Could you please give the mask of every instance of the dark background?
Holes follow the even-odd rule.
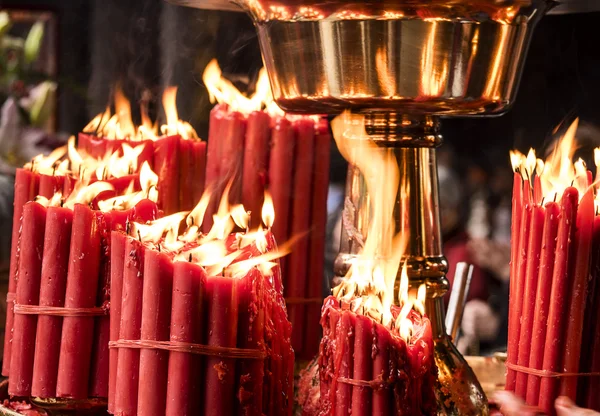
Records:
[[[244,14],[194,10],[170,5],[160,0],[44,0],[0,1],[0,7],[39,8],[53,10],[59,18],[59,129],[71,133],[78,131],[110,102],[113,86],[118,80],[128,96],[139,98],[145,90],[151,92],[155,103],[165,85],[172,84],[180,86],[178,105],[181,118],[190,120],[202,137],[206,137],[210,104],[201,81],[202,70],[210,59],[216,56],[224,73],[243,88],[254,79],[261,64],[257,41],[251,22]],[[545,16],[534,34],[516,104],[508,114],[497,118],[448,120],[442,126],[448,148],[454,149],[460,158],[489,172],[499,167],[508,167],[508,150],[515,146],[523,151],[532,146],[540,147],[546,142],[554,128],[562,121],[577,115],[589,123],[600,124],[600,13]],[[341,183],[345,176],[343,161],[337,157],[332,166],[332,179]]]

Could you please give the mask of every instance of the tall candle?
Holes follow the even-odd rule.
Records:
[[[220,200],[222,191],[227,183],[231,182],[231,187],[229,195],[229,203],[239,203],[241,200],[241,190],[242,182],[241,178],[242,172],[243,154],[242,150],[244,146],[245,136],[247,121],[245,116],[241,113],[234,111],[228,114],[224,122],[221,155],[221,165],[219,169],[221,181],[220,185],[217,189],[217,194]]]
[[[594,199],[593,190],[589,189],[584,195],[579,204],[577,215],[575,238],[575,252],[573,260],[575,262],[571,286],[567,293],[571,295],[565,298],[568,303],[568,314],[569,318],[566,325],[566,337],[563,370],[568,373],[577,373],[579,369],[582,335],[588,284],[590,273],[590,258],[592,234],[594,217]],[[564,377],[561,382],[561,394],[575,400],[577,395],[578,377]]]
[[[600,256],[597,255],[593,257],[592,270],[592,277],[595,287],[590,293],[594,294],[591,308],[590,331],[588,354],[589,364],[587,371],[595,373],[600,372],[600,354],[596,353],[600,350],[600,293],[598,289],[600,284]],[[600,396],[597,391],[600,391],[600,377],[589,377],[588,384],[583,400],[583,405],[587,408],[600,411]],[[600,253],[600,215],[596,215],[594,219],[592,247],[592,253]]]
[[[228,111],[228,106],[219,104],[211,110],[209,128],[209,134],[207,148],[207,160],[206,171],[205,188],[211,187],[213,194],[207,209],[207,213],[213,213],[217,210],[219,198],[215,192],[220,186],[221,177],[220,170],[220,166],[222,158],[222,152],[225,121]],[[212,226],[212,217],[207,214],[203,225],[204,232],[208,232]]]
[[[154,143],[154,170],[159,178],[158,188],[159,200],[159,205],[167,215],[178,212],[179,208],[179,145],[180,135],[172,136],[161,138]]]
[[[291,236],[296,236],[309,231],[310,223],[310,208],[312,204],[312,175],[314,160],[315,128],[313,119],[299,119],[294,125],[296,131],[295,140],[295,155],[293,187],[293,196],[291,214]],[[305,298],[307,291],[308,252],[309,244],[308,238],[304,237],[296,243],[295,247],[289,257],[289,266],[287,270],[286,291],[288,297],[297,298]],[[292,344],[297,354],[301,355],[303,347],[303,333],[300,329],[305,327],[305,304],[289,304],[288,309],[290,321],[295,329],[292,335]]]
[[[132,340],[139,340],[141,334],[142,302],[144,267],[144,248],[140,242],[128,236],[125,247],[125,256],[123,274],[122,299],[119,339]],[[137,414],[140,356],[140,350],[133,348],[118,348],[118,368],[115,385],[115,403],[113,409],[115,414],[126,416],[133,416]]]
[[[538,285],[535,300],[535,307],[534,312],[536,319],[534,319],[533,324],[531,347],[529,361],[529,367],[534,369],[541,370],[543,363],[549,307],[551,298],[552,278],[554,267],[554,261],[559,223],[560,210],[559,205],[555,202],[550,202],[545,205],[545,219],[543,232]],[[528,377],[526,401],[530,405],[534,406],[538,405],[541,378],[537,376],[529,375]]]
[[[368,317],[357,315],[356,317],[354,335],[354,361],[353,378],[356,380],[371,381],[372,377],[373,357],[372,359],[373,347],[372,343],[373,339],[373,321]],[[352,387],[352,405],[351,414],[355,416],[367,416],[371,415],[372,405],[372,389],[369,387],[356,385]]]
[[[266,112],[260,111],[255,111],[248,116],[248,120],[244,151],[242,182],[242,203],[247,210],[251,211],[251,228],[260,225],[260,215],[263,202],[264,191],[268,173],[268,158],[270,135],[270,124],[271,118]]]
[[[19,244],[23,206],[37,195],[39,180],[38,175],[26,169],[20,168],[16,170],[15,178],[13,218],[9,275],[8,293],[14,294],[16,290],[16,286],[20,255]],[[2,376],[8,376],[10,371],[11,359],[12,335],[14,315],[13,305],[7,301],[4,347],[2,370]]]
[[[171,316],[170,337],[171,341],[200,344],[204,342],[202,337],[204,326],[203,316],[205,297],[206,274],[203,268],[192,263],[178,261],[173,264],[173,290]],[[166,416],[196,415],[200,413],[201,397],[203,392],[201,388],[204,384],[197,375],[201,368],[202,356],[183,352],[172,351],[169,353]]]
[[[542,369],[547,371],[556,372],[561,371],[561,363],[564,344],[563,335],[567,318],[565,311],[567,307],[564,295],[570,286],[569,269],[568,270],[570,242],[574,237],[578,202],[578,191],[571,187],[565,190],[560,202],[561,209],[552,282],[547,328]],[[554,401],[557,395],[558,385],[558,380],[551,377],[545,377],[541,380],[539,401],[538,406],[547,413],[553,412]]]
[[[39,300],[45,225],[46,219],[46,208],[36,202],[29,202],[23,208],[23,223],[21,235],[19,270],[19,279],[16,290],[16,303],[20,305],[39,305]],[[33,373],[33,361],[35,350],[35,343],[37,323],[37,315],[16,314],[14,319],[13,348],[16,353],[11,356],[9,385],[8,389],[10,396],[30,396]]]
[[[219,276],[209,276],[206,284],[208,323],[207,345],[211,346],[230,347],[236,347],[238,311],[238,306],[234,301],[236,297],[235,282],[234,278]],[[224,400],[224,398],[233,397],[235,378],[235,360],[230,358],[224,358],[216,356],[208,356],[206,362],[206,375],[204,401],[204,414],[226,415],[233,414],[234,404],[233,400]]]
[[[173,265],[171,259],[164,253],[158,252],[152,249],[146,249],[144,257],[143,300],[141,326],[141,339],[153,341],[168,341],[171,316],[171,305],[173,281]],[[141,349],[140,354],[138,400],[138,414],[146,416],[154,415],[158,416],[165,415],[168,372],[168,366],[169,356],[168,351],[157,349]]]
[[[97,219],[95,213],[85,205],[76,204],[73,210],[73,219],[68,276],[65,299],[65,308],[91,308],[96,306],[96,302],[99,274],[101,238],[97,228]],[[63,320],[57,384],[57,396],[79,399],[88,398],[88,390],[94,326],[94,317],[79,317],[65,316]]]
[[[57,207],[49,207],[47,210],[44,243],[44,250],[41,271],[40,306],[64,307],[68,271],[70,246],[73,217],[73,211],[67,208]],[[56,397],[56,387],[63,318],[58,316],[39,315],[38,320],[31,396],[46,398]]]
[[[528,366],[530,357],[531,345],[531,338],[533,326],[535,305],[539,274],[542,248],[542,241],[545,217],[545,212],[544,208],[536,204],[532,208],[530,224],[525,226],[530,228],[529,234],[528,253],[524,286],[522,314],[521,321],[521,329],[519,333],[520,341],[517,362],[519,366]],[[527,392],[528,376],[524,373],[518,373],[515,386],[515,393],[520,397],[525,397]]]

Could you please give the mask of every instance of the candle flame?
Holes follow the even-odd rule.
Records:
[[[262,221],[268,229],[273,226],[275,218],[275,213],[273,201],[272,197],[269,191],[265,190],[264,196],[264,200],[262,208]]]

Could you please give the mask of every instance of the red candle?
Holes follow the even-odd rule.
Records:
[[[64,176],[60,176],[40,174],[39,177],[39,187],[38,194],[49,199],[57,192],[62,192],[64,188]]]
[[[566,337],[563,370],[568,373],[579,373],[579,367],[585,308],[586,304],[588,284],[590,274],[590,258],[592,234],[594,218],[594,199],[593,190],[589,189],[581,200],[578,208],[573,261],[575,262],[571,285],[563,295],[569,304],[568,309],[569,318],[566,324]],[[576,401],[577,395],[578,377],[563,377],[561,383],[561,395],[567,396]],[[564,295],[570,292],[570,296]]]
[[[296,131],[295,142],[295,166],[293,186],[293,196],[291,214],[291,236],[295,236],[308,231],[310,226],[310,208],[312,204],[312,176],[314,160],[315,131],[314,120],[306,118],[297,121],[294,126]],[[303,238],[297,242],[293,252],[289,256],[289,266],[286,272],[287,280],[284,285],[287,290],[287,296],[293,298],[305,298],[307,293],[308,250],[309,246],[308,238]],[[288,310],[290,321],[294,330],[292,334],[292,344],[297,355],[307,354],[303,349],[303,334],[301,330],[305,325],[305,304],[290,304]]]
[[[73,220],[67,284],[66,288],[65,303],[65,308],[91,308],[96,306],[96,300],[99,275],[101,240],[95,213],[85,205],[76,204],[73,211]],[[90,367],[94,330],[94,317],[79,317],[65,316],[63,320],[57,386],[57,396],[79,399],[88,398],[88,393]]]
[[[117,341],[119,338],[121,315],[123,280],[123,275],[125,263],[125,249],[127,241],[127,235],[123,232],[111,232],[111,284],[110,288],[111,292],[110,317],[110,341]],[[114,414],[116,380],[118,369],[118,359],[119,349],[111,348],[109,354],[109,378],[108,401],[108,411]]]
[[[211,187],[213,194],[207,210],[207,214],[203,223],[203,228],[204,232],[208,232],[212,226],[213,221],[211,215],[217,211],[218,204],[220,199],[216,192],[221,180],[220,167],[222,159],[223,138],[225,125],[225,120],[228,113],[228,106],[219,104],[213,108],[210,115],[209,130],[209,134],[207,148],[206,173],[205,188]]]
[[[163,137],[156,141],[154,145],[154,172],[158,175],[159,179],[158,186],[159,200],[158,204],[167,216],[168,215],[178,212],[179,208],[179,149],[179,142],[182,138],[178,135]]]
[[[199,202],[204,191],[206,170],[207,156],[206,152],[207,143],[202,141],[193,141],[191,149],[192,155],[190,160],[191,168],[191,173],[189,177],[186,177],[186,181],[184,181],[182,186],[187,189],[191,189],[191,204],[190,209],[192,209],[198,201]]]
[[[187,140],[182,138],[179,142],[180,149],[179,152],[180,157],[179,176],[179,210],[184,211],[191,211],[200,199],[204,188],[204,179],[206,143],[198,140]]]
[[[23,206],[37,195],[39,178],[37,174],[22,168],[16,169],[14,193],[14,204],[10,262],[8,292],[10,294],[14,294],[16,290],[17,275],[20,254],[19,247],[19,243]],[[4,347],[2,370],[2,376],[8,376],[10,371],[13,324],[14,315],[13,304],[7,301]]]
[[[252,269],[243,277],[236,281],[237,286],[236,291],[239,314],[238,321],[238,347],[245,349],[260,349],[264,344],[264,330],[265,312],[261,304],[264,295],[262,281],[265,277],[256,269]],[[239,386],[236,395],[239,401],[238,414],[257,415],[262,415],[262,400],[263,382],[265,361],[258,359],[240,361],[238,374]]]
[[[164,253],[158,252],[152,249],[146,249],[144,256],[143,300],[141,326],[141,340],[168,341],[171,316],[171,304],[173,280],[173,264],[170,258]],[[169,356],[168,351],[157,349],[141,349],[139,363],[138,414],[143,415],[165,415]]]
[[[273,201],[276,218],[272,228],[275,239],[280,242],[287,241],[289,237],[289,226],[288,222],[290,210],[290,200],[293,183],[293,165],[291,162],[294,158],[294,132],[290,121],[283,117],[275,119],[272,131],[271,148],[269,162],[269,178],[268,182]]]
[[[242,203],[246,210],[250,210],[252,214],[250,219],[252,228],[260,224],[261,212],[263,200],[265,184],[267,179],[270,133],[270,124],[271,118],[266,112],[260,111],[255,111],[248,116],[248,121],[245,146],[244,151],[242,185]]]
[[[386,328],[381,325],[374,325],[373,352],[373,380],[380,382],[373,390],[373,394],[372,415],[380,415],[391,414],[391,389],[387,388],[387,383],[391,374],[391,370],[389,366],[390,358],[390,351],[392,342],[390,333]]]
[[[336,355],[334,359],[337,365],[337,371],[333,373],[335,378],[341,377],[351,379],[353,378],[354,354],[354,335],[353,330],[355,322],[355,316],[350,313],[342,313],[336,331]],[[350,384],[337,380],[337,390],[335,393],[335,415],[340,416],[345,416],[351,414],[352,404],[352,392],[353,388]]]
[[[138,240],[128,237],[126,242],[123,274],[122,295],[121,315],[119,335],[119,339],[128,340],[139,340],[141,334],[142,302],[144,267],[144,248]],[[118,348],[118,368],[115,385],[115,403],[113,409],[115,414],[125,416],[132,416],[137,414],[140,356],[140,349],[130,348]]]
[[[514,286],[509,290],[515,294],[510,296],[509,311],[507,360],[511,363],[516,364],[518,360],[520,324],[523,302],[523,295],[525,280],[524,278],[526,271],[530,227],[524,225],[529,224],[531,216],[532,206],[527,202],[523,205],[519,243],[519,247],[517,256],[516,274],[513,282]],[[506,390],[514,390],[516,382],[516,372],[509,368],[507,372]],[[528,183],[529,182],[525,181],[525,195],[529,195]]]
[[[595,287],[589,292],[594,295],[590,310],[592,316],[590,320],[590,335],[589,339],[590,343],[589,350],[589,366],[587,370],[594,373],[600,373],[600,354],[597,353],[600,351],[600,294],[598,289],[600,274],[600,256],[596,255],[600,252],[600,215],[596,215],[594,219],[592,249],[592,253],[597,253],[593,256],[592,271],[592,282]],[[600,412],[600,396],[597,391],[600,391],[600,377],[590,377],[588,381],[587,389],[584,396],[583,406]]]
[[[171,316],[170,341],[201,344],[203,340],[203,314],[205,298],[206,273],[203,268],[195,264],[186,262],[175,262],[173,268],[173,290]],[[198,376],[203,358],[199,355],[182,352],[171,351],[169,354],[166,416],[174,416],[199,414],[203,382]]]
[[[311,230],[309,246],[308,275],[308,298],[317,299],[322,297],[323,276],[325,268],[325,246],[327,219],[327,199],[329,184],[329,172],[331,140],[328,122],[324,118],[319,124],[318,130],[315,140],[315,158],[314,162],[311,216]],[[306,356],[313,356],[318,350],[320,333],[307,325],[305,335]],[[320,303],[315,302],[307,305],[307,322],[318,322],[320,313]]]
[[[43,258],[41,271],[40,306],[64,307],[69,261],[69,256],[73,217],[73,210],[60,207],[47,208]],[[56,397],[56,387],[63,318],[58,316],[39,315],[38,320],[31,396],[46,398]]]
[[[548,202],[545,207],[545,219],[543,232],[538,284],[535,302],[534,317],[529,364],[530,368],[541,370],[543,363],[549,307],[551,298],[552,280],[559,222],[560,208],[556,202]],[[541,378],[537,376],[529,375],[528,377],[526,401],[530,405],[534,406],[538,405]]]
[[[19,278],[16,290],[16,303],[20,305],[38,305],[39,301],[45,224],[46,220],[46,208],[36,202],[30,202],[23,207],[21,240],[20,245]],[[10,396],[30,396],[33,373],[33,364],[37,323],[37,315],[21,314],[15,314],[13,332],[13,349],[17,352],[11,356],[9,385],[8,389]]]
[[[372,343],[373,339],[373,323],[371,319],[357,314],[355,323],[354,340],[354,367],[353,376],[354,380],[372,381],[372,373],[373,359],[372,357],[373,347]],[[372,408],[372,389],[368,387],[356,385],[352,387],[352,405],[351,414],[354,416],[370,416]]]
[[[578,200],[578,191],[571,187],[565,190],[560,203],[561,207],[554,265],[546,336],[542,369],[548,371],[556,372],[561,370],[563,346],[563,337],[567,316],[565,312],[567,308],[565,294],[570,286],[569,267],[569,251],[572,244],[568,244],[574,237]],[[557,395],[558,381],[555,377],[543,377],[540,386],[539,407],[550,415],[554,408],[554,401]]]
[[[229,195],[229,199],[230,203],[240,203],[241,197],[243,152],[247,121],[245,116],[239,112],[230,112],[225,119],[223,129],[223,141],[221,149],[221,164],[219,170],[220,172],[221,186],[217,188],[217,196],[221,197],[222,191],[227,183],[231,182],[231,187]]]
[[[85,151],[90,157],[97,159],[101,159],[105,156],[106,152],[106,143],[108,140],[98,137],[95,134],[79,133],[77,147]]]
[[[232,347],[236,346],[238,311],[238,306],[235,302],[236,296],[236,290],[235,279],[221,276],[212,276],[207,279],[206,289],[207,297],[208,328],[207,345],[211,346]],[[233,396],[235,381],[235,371],[236,359],[208,356],[206,360],[206,372],[204,402],[204,415],[233,415],[234,401],[225,399]]]
[[[525,226],[530,228],[529,233],[528,253],[526,271],[524,278],[523,304],[522,308],[521,327],[519,334],[520,340],[518,354],[517,364],[521,366],[528,366],[529,362],[531,347],[531,338],[534,318],[534,314],[542,248],[542,241],[545,217],[545,212],[543,207],[536,204],[532,206],[531,218],[531,222]],[[524,373],[518,373],[516,378],[515,393],[520,397],[525,397],[527,392],[527,384],[528,376]]]

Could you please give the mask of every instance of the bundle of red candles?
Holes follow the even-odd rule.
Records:
[[[210,93],[219,103],[211,112],[209,130],[206,183],[214,192],[204,227],[206,232],[212,224],[210,217],[216,210],[225,185],[231,181],[230,202],[243,204],[253,214],[250,222],[257,221],[265,189],[271,193],[278,219],[272,229],[277,241],[286,241],[293,236],[308,232],[308,237],[298,241],[291,255],[282,261],[283,281],[290,319],[294,328],[293,343],[297,356],[306,359],[313,358],[317,351],[320,333],[313,330],[308,323],[317,321],[322,300],[322,286],[324,262],[331,137],[327,120],[317,116],[290,116],[282,112],[272,101],[266,72],[262,72],[257,83],[256,92],[247,98],[222,76],[215,60],[206,67],[203,79]]]
[[[511,266],[507,378],[506,389],[514,392],[532,406],[537,406],[548,414],[553,414],[554,401],[558,395],[565,395],[584,407],[600,410],[600,397],[597,393],[600,382],[600,299],[597,286],[600,273],[600,223],[592,174],[581,159],[573,164],[573,157],[576,147],[574,140],[577,127],[576,121],[570,127],[545,162],[536,158],[533,150],[526,156],[514,151],[510,154],[515,172],[512,209]],[[596,163],[600,162],[600,149],[596,149]]]
[[[155,198],[156,177],[145,163],[137,180],[142,189],[136,192],[132,191],[134,180],[130,178],[131,185],[124,195],[118,195],[110,181],[121,179],[108,177],[106,181],[91,181],[78,178],[73,184],[73,191],[64,200],[61,192],[56,190],[50,199],[40,196],[20,206],[17,223],[15,255],[11,260],[15,291],[13,299],[9,299],[10,325],[7,320],[3,375],[10,375],[8,391],[11,396],[25,397],[85,399],[91,397],[106,398],[108,394],[108,346],[109,324],[108,316],[110,256],[110,230],[125,229],[127,221],[147,221],[155,219],[159,214],[156,203],[146,198]],[[45,177],[32,166],[18,171],[16,181],[16,201],[25,201],[40,190]],[[49,161],[45,157],[36,161],[42,166]]]
[[[28,226],[23,223],[24,205],[37,197],[47,205],[54,205],[73,210],[77,203],[89,204],[97,211],[99,202],[106,199],[102,212],[132,207],[136,203],[149,196],[156,200],[156,176],[149,168],[147,164],[136,174],[129,174],[133,169],[137,170],[137,161],[134,154],[130,154],[125,150],[124,156],[112,155],[104,161],[93,161],[80,155],[74,148],[74,137],[67,146],[58,149],[48,156],[38,156],[23,168],[17,170],[15,180],[14,216],[12,236],[7,317],[5,328],[5,338],[2,374],[7,376],[11,371],[13,338],[14,304],[18,280],[20,267],[27,264],[20,261],[23,247],[29,241],[21,235]],[[44,227],[34,230],[44,235]],[[38,260],[41,268],[42,257],[40,253]],[[143,184],[145,191],[140,193]]]
[[[122,154],[123,144],[127,144],[137,155],[139,168],[146,161],[159,177],[158,187],[159,194],[158,207],[168,215],[184,210],[191,210],[201,196],[204,189],[204,179],[206,163],[206,142],[199,139],[194,130],[188,123],[179,120],[176,105],[176,87],[168,87],[163,96],[163,106],[166,116],[166,124],[159,129],[157,123],[152,123],[142,107],[142,125],[134,126],[131,117],[130,103],[117,88],[115,95],[115,113],[112,117],[109,109],[95,117],[78,136],[77,149],[83,154],[98,160],[104,160],[112,154]]]
[[[165,217],[147,225],[134,224],[129,235],[122,232],[113,232],[111,296],[122,299],[121,305],[113,304],[111,310],[111,336],[109,412],[119,415],[234,415],[290,415],[292,410],[294,354],[290,344],[291,326],[287,319],[277,258],[286,253],[286,249],[278,250],[272,233],[260,228],[248,232],[248,214],[240,205],[228,209],[228,187],[225,191],[211,230],[205,234],[200,231],[208,199],[204,197],[190,214],[183,213]],[[272,211],[265,208],[263,220],[269,228],[273,219]],[[186,217],[187,228],[182,234],[180,223]],[[234,221],[243,232],[232,234]]]
[[[363,305],[369,301],[365,298],[354,298],[349,301],[329,296],[324,303],[321,322],[324,334],[320,349],[319,362],[320,387],[321,391],[320,415],[350,414],[355,415],[437,415],[437,405],[434,388],[437,377],[437,370],[433,358],[433,340],[430,320],[420,311],[414,310],[410,303],[390,307],[388,314],[389,322],[385,323],[386,317],[372,315],[373,311]]]

